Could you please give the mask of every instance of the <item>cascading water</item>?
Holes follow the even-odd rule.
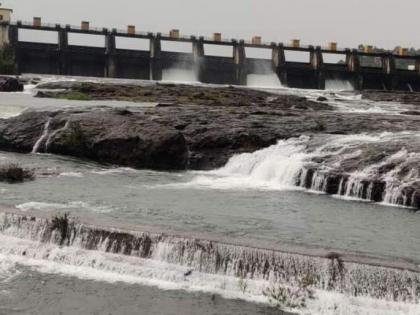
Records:
[[[70,122],[68,121],[67,120],[65,124],[63,127],[56,130],[48,134],[46,141],[45,142],[45,152],[48,152],[48,149],[55,136],[61,132],[63,132],[67,130],[69,126]],[[48,131],[46,132],[48,133]]]
[[[171,67],[172,68],[163,69],[162,74],[162,81],[174,82],[183,83],[195,83],[199,82],[197,75],[196,69],[192,68],[191,69],[189,64],[185,62],[178,62]]]
[[[273,72],[265,74],[249,74],[247,77],[247,86],[251,87],[268,88],[278,88],[282,87],[281,83],[278,77],[278,75]]]
[[[336,292],[345,296],[364,297],[417,304],[420,299],[420,270],[413,264],[397,262],[382,263],[366,257],[347,257],[332,252],[323,257],[288,253],[277,250],[260,249],[207,240],[202,240],[186,237],[176,237],[163,234],[105,228],[82,223],[64,218],[50,219],[14,211],[9,213],[0,212],[0,255],[12,255],[19,258],[20,263],[31,263],[27,260],[45,261],[60,266],[59,272],[73,268],[88,268],[114,274],[128,281],[135,278],[144,283],[155,285],[163,281],[174,283],[171,288],[187,288],[202,290],[208,290],[236,298],[249,298],[261,302],[265,300],[262,292],[273,284],[284,283],[292,287],[301,285],[302,281],[310,281],[320,299],[327,292]],[[237,280],[247,281],[247,294],[241,293]],[[184,275],[189,270],[192,278]]]
[[[224,168],[197,177],[193,183],[218,188],[235,188],[290,189],[294,187],[299,187],[335,195],[341,195],[347,198],[355,198],[378,202],[383,202],[415,208],[420,207],[420,176],[417,166],[420,161],[420,153],[410,152],[404,149],[398,151],[398,145],[389,157],[377,161],[377,156],[382,157],[383,148],[393,145],[402,137],[414,137],[408,134],[384,134],[378,135],[325,136],[324,138],[312,138],[305,136],[296,139],[282,140],[270,147],[253,153],[240,154],[231,158]],[[373,145],[379,148],[374,150]]]
[[[331,79],[327,79],[325,82],[325,88],[326,90],[337,91],[353,91],[354,89],[350,81],[345,80]]]
[[[51,122],[51,118],[48,118],[48,119],[44,125],[43,131],[40,137],[36,142],[34,146],[33,145],[32,153],[37,153],[39,149],[43,142],[47,139],[49,132],[49,127]]]
[[[273,70],[271,66],[264,62],[259,62],[254,65],[255,69],[254,69],[256,73],[248,74],[247,79],[247,86],[251,87],[266,88],[278,88],[282,87],[280,80],[277,74]]]

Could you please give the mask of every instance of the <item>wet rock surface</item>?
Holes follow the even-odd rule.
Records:
[[[23,91],[24,87],[22,83],[17,78],[9,76],[0,76],[0,92],[18,92]]]
[[[386,138],[380,141],[354,144],[346,148],[329,148],[331,154],[324,153],[316,157],[306,167],[307,177],[296,181],[297,185],[334,194],[348,194],[365,199],[383,201],[387,199],[385,192],[391,188],[385,177],[393,171],[396,179],[394,187],[398,192],[390,202],[418,208],[420,192],[418,188],[420,159],[415,155],[420,153],[420,142],[412,136],[420,132],[420,116],[412,114],[400,115],[381,113],[353,113],[336,111],[327,101],[315,102],[299,96],[271,94],[267,92],[230,87],[222,88],[168,85],[128,86],[88,83],[61,82],[40,85],[44,90],[42,96],[66,98],[74,93],[81,93],[92,99],[111,99],[142,102],[154,102],[156,106],[136,106],[124,108],[98,107],[49,111],[26,112],[19,116],[0,121],[0,149],[21,152],[31,152],[38,142],[38,151],[67,155],[131,167],[170,170],[194,169],[207,170],[221,167],[235,154],[255,151],[274,144],[279,140],[306,135],[313,139],[307,145],[309,151],[321,147],[339,135],[395,133],[407,136]],[[355,182],[353,174],[365,170],[372,165],[378,165],[371,173]],[[389,158],[405,149],[405,155],[396,162]],[[320,175],[324,177],[321,186],[313,183]],[[404,95],[397,93],[395,97],[398,102]]]
[[[404,104],[420,105],[420,93],[416,92],[408,92],[394,91],[372,90],[362,91],[362,98],[374,101],[392,102],[396,102]]]

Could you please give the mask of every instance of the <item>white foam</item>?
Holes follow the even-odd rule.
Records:
[[[66,177],[73,177],[80,178],[84,177],[83,173],[77,172],[63,172],[59,174],[59,176]]]
[[[267,303],[267,300],[261,293],[267,282],[251,280],[247,281],[248,286],[245,294],[238,289],[238,279],[234,277],[206,274],[195,271],[188,277],[183,276],[190,268],[162,262],[150,259],[143,259],[136,257],[124,256],[94,251],[89,251],[71,247],[59,247],[49,244],[43,244],[1,235],[0,240],[0,261],[7,260],[35,268],[40,272],[75,276],[82,279],[88,279],[109,282],[117,282],[134,283],[158,287],[162,289],[181,290],[196,292],[210,292],[219,294],[227,298],[238,299],[238,298],[254,302]],[[24,251],[26,256],[21,256]]]
[[[167,69],[163,70],[162,75],[162,81],[178,83],[194,83],[198,81],[197,77],[193,69],[189,70],[180,68],[169,68],[171,69]]]
[[[351,83],[347,80],[328,80],[328,78],[325,82],[325,88],[326,90],[335,91],[350,91],[354,90],[354,89]]]
[[[132,168],[126,167],[116,167],[118,168],[104,169],[97,171],[92,171],[93,174],[104,175],[124,174],[135,174],[139,172],[138,170]]]
[[[278,88],[282,87],[281,83],[277,75],[273,72],[274,73],[262,74],[263,75],[257,74],[249,74],[247,77],[247,85],[248,87],[259,88]]]
[[[109,213],[115,210],[111,207],[106,205],[92,205],[88,203],[81,201],[74,201],[66,203],[57,203],[37,202],[33,201],[29,202],[18,205],[15,207],[23,211],[33,210],[48,211],[65,210],[70,209],[74,209],[85,210],[100,213]]]
[[[4,105],[0,105],[0,118],[5,119],[15,117],[21,114],[26,108],[27,107],[22,106]]]
[[[32,267],[39,272],[59,275],[74,276],[80,278],[113,283],[120,282],[153,286],[166,290],[184,290],[190,292],[203,292],[217,294],[230,299],[239,299],[261,303],[270,303],[263,292],[266,288],[272,285],[269,280],[246,280],[246,288],[243,292],[238,278],[229,276],[208,274],[194,270],[190,276],[183,276],[191,268],[163,262],[153,259],[143,259],[132,256],[125,256],[95,251],[90,251],[72,247],[60,247],[47,243],[39,243],[0,234],[0,272],[3,264],[8,275],[13,274],[16,264]],[[363,297],[351,297],[338,293],[315,290],[314,299],[307,300],[307,306],[303,309],[293,309],[294,314],[310,315],[357,315],[413,315],[420,314],[420,305],[407,303],[386,301]]]

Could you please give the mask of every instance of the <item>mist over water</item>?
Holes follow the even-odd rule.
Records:
[[[282,86],[277,74],[273,73],[269,74],[249,74],[247,77],[247,86],[252,87],[273,88],[281,88]]]
[[[253,73],[248,74],[247,79],[247,86],[251,87],[266,88],[281,88],[282,86],[279,78],[277,74],[273,70],[271,64],[263,61],[259,61],[254,64]]]
[[[162,75],[162,81],[174,82],[181,83],[197,83],[198,81],[196,74],[194,70],[185,69],[181,68],[172,68],[168,69],[164,69]]]
[[[339,91],[353,91],[354,89],[350,81],[346,80],[331,79],[327,79],[325,82],[325,88],[326,90]]]

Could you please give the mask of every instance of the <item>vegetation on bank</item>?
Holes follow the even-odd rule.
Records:
[[[71,100],[86,101],[92,100],[92,98],[87,94],[82,92],[76,91],[67,91],[58,95],[58,98],[61,99]]]
[[[82,128],[78,122],[73,122],[71,123],[70,123],[67,131],[63,137],[63,142],[65,146],[72,148],[76,150],[82,150],[84,149],[85,141],[85,136],[83,132]]]
[[[0,74],[9,74],[7,75],[15,74],[15,65],[14,54],[13,50],[10,46],[6,46],[2,49],[0,49]]]
[[[32,170],[26,169],[22,167],[17,164],[12,163],[10,164],[4,165],[0,165],[0,182],[5,182],[13,184],[14,183],[21,183],[28,180],[33,180],[34,178],[34,173]]]

